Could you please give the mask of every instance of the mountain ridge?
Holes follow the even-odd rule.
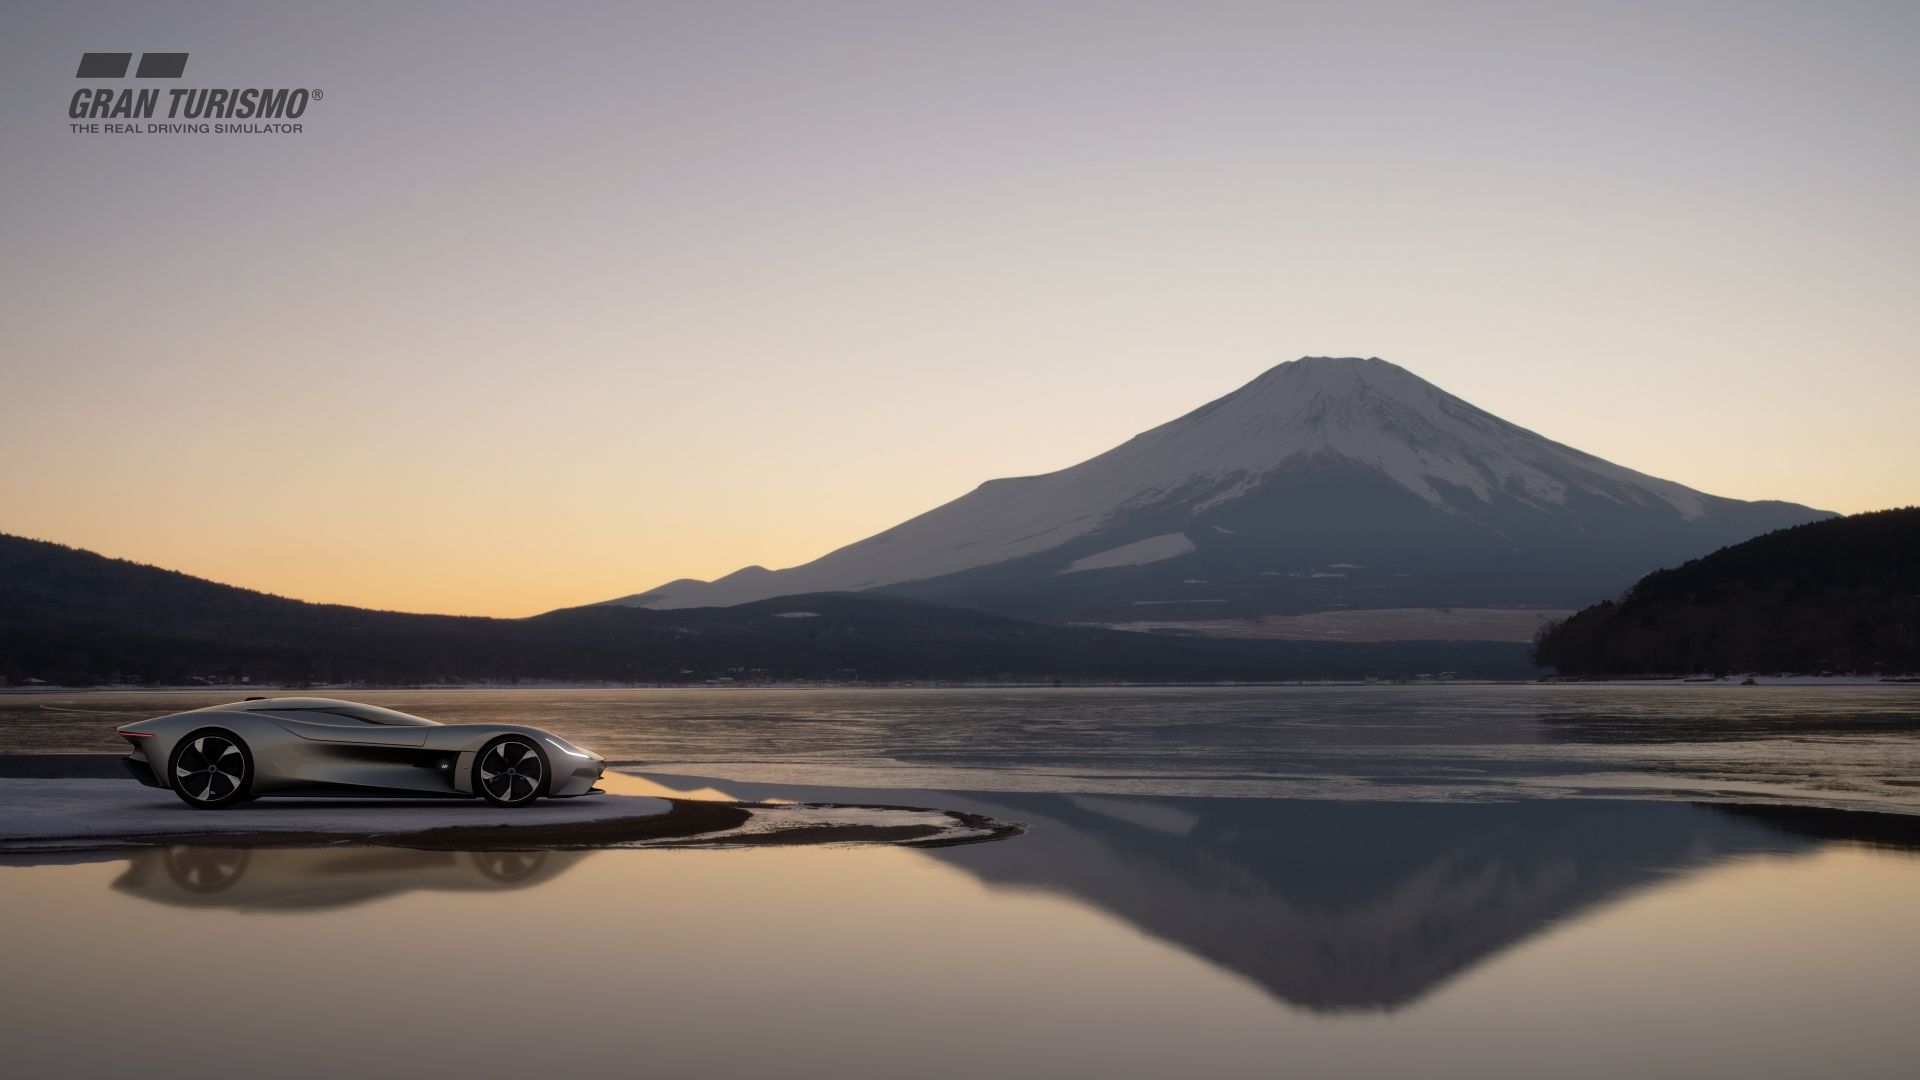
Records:
[[[1254,616],[1349,608],[1464,606],[1576,607],[1617,591],[1654,567],[1826,513],[1786,502],[1728,500],[1617,465],[1503,420],[1380,358],[1307,357],[1277,365],[1240,387],[1078,464],[1046,474],[988,480],[958,498],[800,566],[778,570],[750,567],[707,583],[684,579],[605,603],[659,609],[739,603],[792,591],[886,591],[1053,621],[1124,621],[1140,605],[1226,605],[1207,614]],[[1494,580],[1504,571],[1527,585],[1507,588]]]
[[[0,682],[20,685],[183,684],[249,680],[254,684],[355,683],[368,685],[540,681],[675,685],[785,681],[1193,681],[1358,678],[1450,671],[1483,677],[1524,678],[1534,674],[1523,646],[1449,641],[1404,648],[1354,644],[1202,641],[1112,630],[1041,625],[991,613],[887,595],[820,594],[734,606],[665,612],[588,605],[517,619],[387,612],[287,599],[44,541],[0,534]]]

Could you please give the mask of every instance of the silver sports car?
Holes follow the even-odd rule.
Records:
[[[369,795],[480,798],[499,806],[523,806],[541,796],[570,797],[592,793],[604,770],[604,759],[538,728],[497,724],[447,725],[385,708],[325,698],[254,698],[127,724],[116,730],[134,746],[125,763],[130,773],[144,784],[172,789],[181,800],[196,808],[220,808],[264,795],[311,796]]]

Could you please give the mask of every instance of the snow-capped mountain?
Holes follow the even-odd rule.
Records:
[[[877,589],[1040,618],[1100,621],[1220,619],[1344,609],[1579,606],[1618,591],[1650,570],[1777,528],[1828,515],[1796,504],[1726,500],[1622,467],[1514,426],[1380,359],[1311,358],[1280,364],[1240,389],[1083,463],[1045,475],[989,481],[961,498],[799,567],[777,571],[752,566],[712,582],[681,580],[609,603],[660,608],[724,605],[801,592]]]

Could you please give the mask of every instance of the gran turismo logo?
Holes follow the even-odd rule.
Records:
[[[79,88],[70,95],[67,114],[73,134],[301,134],[303,123],[233,123],[228,121],[288,121],[302,119],[311,103],[324,99],[320,89],[248,87],[154,87],[99,85]],[[136,67],[131,52],[85,52],[81,57],[75,77],[84,80],[119,80],[127,78],[130,67],[134,79],[183,79],[189,56],[187,52],[143,52]]]
[[[89,52],[82,55],[76,77],[94,79],[118,79],[126,76],[133,54],[129,53]],[[140,62],[135,74],[135,78],[181,78],[184,74],[189,53],[172,53],[147,52],[141,54]]]

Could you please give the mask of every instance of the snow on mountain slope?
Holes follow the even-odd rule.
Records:
[[[1183,533],[1171,533],[1151,537],[1076,559],[1059,573],[1066,574],[1125,566],[1136,566],[1176,557],[1194,551],[1196,545]]]
[[[1144,517],[1184,514],[1188,519],[1260,493],[1292,470],[1331,464],[1385,481],[1441,512],[1475,518],[1498,501],[1550,515],[1568,515],[1573,502],[1600,502],[1683,524],[1701,518],[1710,504],[1729,502],[1607,462],[1506,422],[1381,359],[1305,358],[1276,366],[1238,390],[1078,465],[1044,475],[988,481],[961,498],[800,567],[773,572],[754,566],[708,584],[684,580],[609,603],[665,608],[735,604],[782,594],[865,589],[933,579],[1037,555]],[[1049,573],[1152,561],[1129,557],[1113,564],[1088,562],[1094,554],[1077,550]],[[1154,560],[1182,556],[1160,527]],[[1109,547],[1120,548],[1155,538],[1116,533]],[[1229,537],[1234,531],[1214,524],[1208,534]]]

